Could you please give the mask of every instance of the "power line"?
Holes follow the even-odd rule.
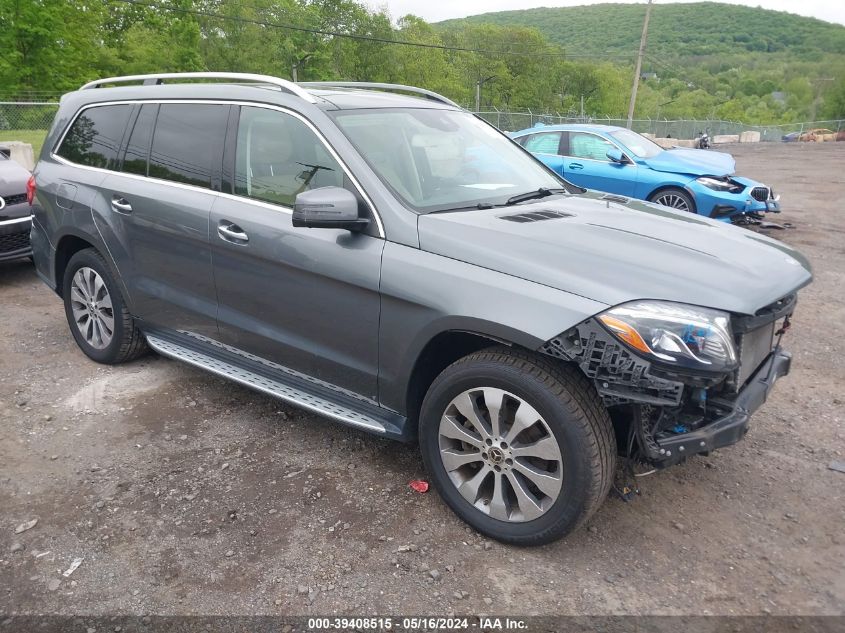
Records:
[[[379,43],[449,51],[475,53],[487,55],[520,56],[548,57],[565,59],[570,58],[602,59],[615,58],[628,58],[630,55],[610,55],[603,57],[587,54],[552,53],[516,51],[499,51],[449,46],[446,45],[398,40],[379,37],[336,32],[321,29],[302,27],[243,17],[222,15],[208,11],[149,3],[138,0],[112,0],[114,1],[149,8],[184,14],[238,22],[311,34]]]
[[[663,61],[646,53],[645,56],[648,60],[681,77],[685,77],[686,71],[678,67]],[[695,83],[685,78],[684,80],[688,88],[700,88]]]

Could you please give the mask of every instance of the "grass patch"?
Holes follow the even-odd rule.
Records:
[[[37,162],[44,141],[48,130],[0,130],[0,142],[7,141],[18,141],[31,144],[33,148],[35,162]]]

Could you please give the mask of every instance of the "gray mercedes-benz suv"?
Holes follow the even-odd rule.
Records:
[[[651,204],[579,189],[557,176],[499,131],[439,95],[415,88],[382,84],[297,84],[270,77],[217,72],[102,79],[64,97],[35,171],[37,190],[31,239],[38,274],[63,300],[71,332],[84,353],[99,363],[131,361],[148,348],[364,430],[399,440],[418,439],[429,476],[446,503],[475,529],[498,540],[535,545],[557,539],[585,521],[603,501],[614,479],[617,458],[661,468],[738,441],[777,379],[789,371],[790,357],[780,346],[800,289],[813,279],[806,258],[783,244],[748,231]]]

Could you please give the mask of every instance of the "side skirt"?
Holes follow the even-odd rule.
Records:
[[[342,389],[217,342],[186,333],[157,330],[144,330],[150,348],[162,355],[182,361],[307,410],[329,417],[343,424],[385,437],[402,441],[411,441],[413,437],[407,418],[395,412],[384,408]]]

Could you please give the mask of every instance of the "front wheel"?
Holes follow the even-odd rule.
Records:
[[[610,488],[615,466],[615,440],[610,419],[595,390],[579,370],[535,354],[506,348],[479,351],[458,361],[442,372],[431,386],[423,402],[420,421],[420,442],[423,459],[435,487],[449,507],[476,530],[499,541],[520,545],[539,545],[558,539],[585,522],[601,504]]]
[[[696,208],[693,200],[687,192],[679,188],[668,188],[657,192],[650,197],[648,201],[670,207],[679,211],[684,211],[696,213]]]

